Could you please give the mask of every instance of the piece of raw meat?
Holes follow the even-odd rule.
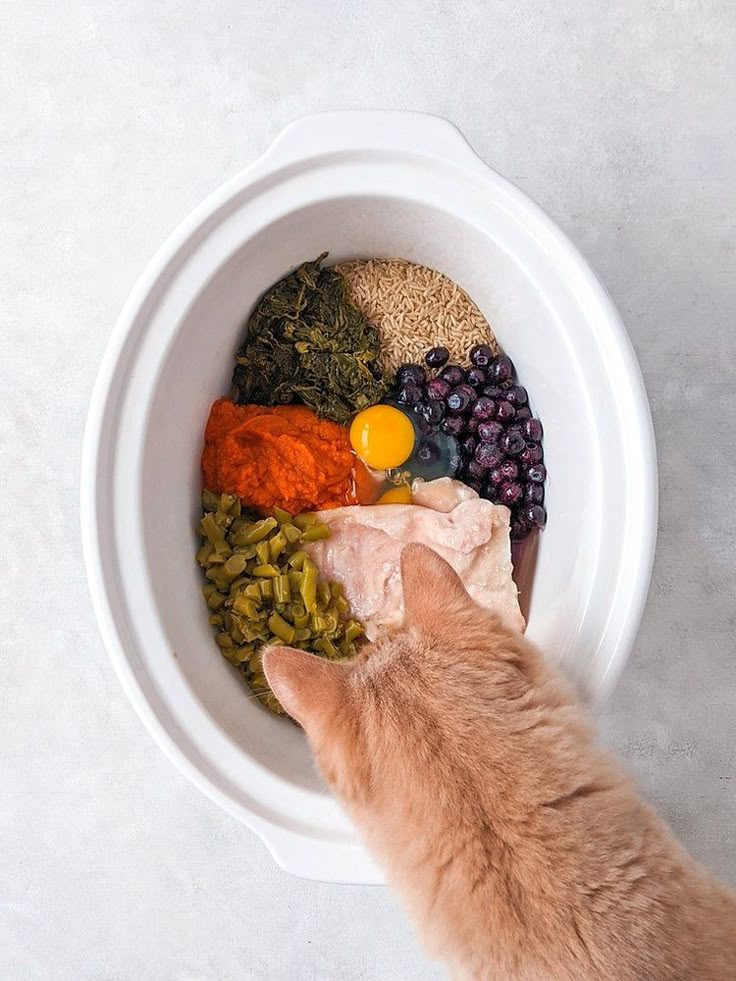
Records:
[[[429,482],[416,482],[413,488],[415,504],[407,505],[348,506],[319,512],[319,519],[330,527],[330,538],[311,543],[306,547],[318,565],[322,578],[342,582],[353,615],[364,623],[369,640],[374,640],[381,627],[400,622],[403,612],[399,559],[403,545],[414,542],[425,544],[446,559],[461,577],[469,593],[478,604],[497,614],[509,627],[523,630],[525,625],[519,607],[516,587],[513,581],[510,553],[508,509],[480,498],[475,491],[449,477]]]

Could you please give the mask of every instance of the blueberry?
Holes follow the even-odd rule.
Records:
[[[543,484],[546,478],[547,474],[546,468],[544,464],[540,462],[527,468],[527,478],[530,483]]]
[[[468,393],[464,391],[459,386],[452,390],[445,400],[448,411],[455,415],[459,415],[466,411],[470,405],[471,401],[471,397]]]
[[[511,403],[505,400],[502,400],[496,403],[496,420],[503,422],[509,422],[515,418],[515,410]]]
[[[444,400],[451,391],[451,386],[445,379],[437,378],[428,382],[426,386],[426,395],[431,400]]]
[[[465,428],[466,432],[471,433],[476,433],[479,429],[480,424],[480,420],[474,416],[470,416],[465,422]]]
[[[437,346],[427,351],[425,355],[425,361],[428,366],[434,369],[437,369],[443,367],[449,359],[449,352],[447,348],[442,346]]]
[[[475,436],[471,435],[465,437],[461,444],[463,452],[469,457],[473,455],[475,451],[478,442]]]
[[[430,427],[425,417],[426,403],[422,402],[416,402],[411,408],[414,421],[417,429],[423,434],[428,434]]]
[[[525,539],[530,534],[530,527],[522,516],[514,516],[511,521],[510,526],[510,536],[513,541],[520,541]]]
[[[543,458],[543,451],[540,445],[532,441],[527,441],[520,455],[520,460],[528,466],[541,462]]]
[[[425,421],[432,426],[436,426],[441,422],[445,415],[445,402],[435,399],[431,399],[423,404],[422,415]]]
[[[474,366],[481,368],[486,368],[491,362],[493,358],[493,351],[488,345],[483,344],[472,347],[469,352],[469,359]]]
[[[545,509],[540,504],[531,504],[524,508],[523,517],[530,527],[535,528],[543,528],[546,523],[547,517]]]
[[[492,468],[488,474],[488,478],[490,482],[496,485],[499,485],[506,482],[506,480],[503,475],[500,466]]]
[[[476,448],[475,453],[475,459],[480,465],[486,469],[491,469],[500,465],[503,459],[503,454],[499,447],[494,443],[480,442]]]
[[[488,372],[489,379],[491,383],[500,384],[507,381],[512,380],[514,372],[513,364],[507,356],[502,355],[493,359],[490,364]]]
[[[498,469],[504,481],[516,481],[519,473],[519,469],[516,463],[512,460],[507,459],[502,462]]]
[[[497,385],[487,385],[482,389],[482,394],[494,400],[504,399],[505,395],[505,390],[501,387]]]
[[[457,436],[464,430],[464,421],[458,416],[451,416],[449,417],[445,417],[440,424],[440,430],[447,435]]]
[[[507,431],[500,440],[501,447],[508,456],[518,456],[524,450],[526,445],[523,436],[519,433],[512,431]]]
[[[464,382],[465,378],[465,374],[464,369],[457,365],[451,364],[443,368],[439,375],[440,379],[444,380],[452,387],[458,386]]]
[[[415,364],[405,364],[400,366],[396,373],[396,379],[399,386],[403,387],[409,384],[422,385],[426,382],[426,371],[421,365]]]
[[[481,497],[490,501],[495,504],[500,503],[500,496],[499,487],[491,482],[486,482],[481,492]]]
[[[496,421],[484,421],[479,423],[477,429],[478,435],[483,442],[498,442],[504,432],[504,428],[502,424]]]
[[[510,506],[517,504],[522,499],[523,493],[523,487],[519,482],[515,481],[501,483],[499,494],[500,503]]]
[[[473,387],[464,382],[455,387],[455,391],[461,391],[465,393],[470,400],[471,404],[475,402],[477,395]]]
[[[420,401],[423,395],[423,390],[419,385],[411,382],[407,382],[399,390],[396,398],[399,403],[405,405],[412,405]]]
[[[475,389],[482,388],[486,381],[486,374],[482,368],[472,367],[465,372],[465,381]]]
[[[517,409],[522,407],[528,403],[528,394],[525,388],[520,385],[513,385],[506,393],[506,399]]]
[[[540,442],[543,436],[543,430],[541,422],[535,418],[530,418],[525,421],[524,430],[524,434],[529,441]]]
[[[472,479],[481,481],[485,479],[487,472],[486,468],[473,459],[468,462],[466,469],[468,477]]]
[[[492,419],[496,409],[494,401],[486,396],[480,396],[475,402],[472,408],[473,416],[482,421],[486,421]]]
[[[541,505],[544,501],[545,492],[543,484],[527,483],[525,487],[524,499],[527,504],[532,504]]]

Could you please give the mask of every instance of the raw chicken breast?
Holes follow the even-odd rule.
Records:
[[[443,477],[431,481],[415,480],[412,486],[412,495],[414,503],[434,510],[438,512],[449,513],[460,503],[471,500],[479,500],[479,495],[472,488],[465,484],[449,477]]]
[[[510,627],[523,631],[525,625],[519,607],[510,558],[509,510],[481,498],[470,488],[448,477],[429,482],[416,481],[413,490],[415,503],[410,505],[349,506],[320,512],[318,518],[330,527],[331,538],[312,543],[306,547],[318,565],[323,578],[342,582],[354,616],[363,622],[369,639],[374,641],[381,627],[400,622],[403,612],[399,558],[404,545],[415,542],[429,546],[449,562],[462,579],[468,592],[478,604],[497,614]]]

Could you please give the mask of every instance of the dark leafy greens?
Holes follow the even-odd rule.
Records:
[[[324,253],[315,260],[305,263],[274,285],[262,296],[248,321],[246,340],[237,353],[232,385],[232,399],[240,404],[255,403],[271,406],[299,402],[304,403],[319,415],[344,425],[354,413],[379,401],[387,390],[378,362],[380,340],[378,331],[350,300],[343,276],[332,268],[321,266],[328,253]]]

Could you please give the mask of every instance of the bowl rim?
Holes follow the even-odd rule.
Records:
[[[103,640],[118,678],[142,721],[168,756],[204,793],[260,835],[281,867],[295,874],[335,882],[380,883],[383,876],[358,843],[311,840],[306,850],[304,837],[238,804],[196,764],[197,749],[173,719],[165,726],[131,664],[106,587],[105,555],[100,533],[98,487],[105,461],[104,431],[109,405],[120,393],[116,388],[123,357],[143,308],[181,258],[182,251],[221,208],[250,185],[290,164],[320,157],[328,151],[367,149],[405,150],[462,165],[499,187],[549,235],[585,286],[594,293],[628,378],[632,408],[638,422],[639,530],[635,581],[628,583],[628,603],[598,695],[600,699],[611,690],[632,647],[645,606],[655,550],[657,521],[657,468],[653,426],[641,370],[626,330],[609,294],[590,266],[550,217],[522,191],[494,171],[474,152],[460,132],[448,121],[428,114],[378,110],[362,110],[309,115],[287,126],[259,159],[215,190],[178,225],[154,254],[130,293],[113,328],[99,370],[90,403],[82,450],[81,521],[83,552],[91,598]]]

